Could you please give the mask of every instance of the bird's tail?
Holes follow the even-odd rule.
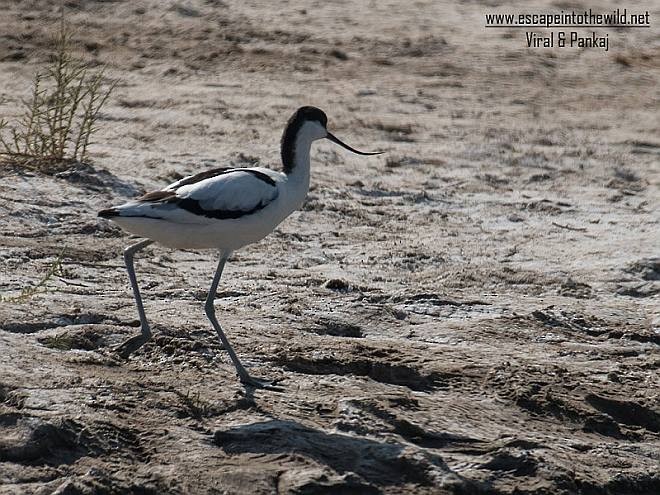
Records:
[[[119,211],[115,208],[108,208],[110,209],[105,209],[98,212],[98,217],[105,218],[111,218],[115,217],[120,216],[120,215]]]

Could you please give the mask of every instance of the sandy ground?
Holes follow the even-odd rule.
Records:
[[[569,2],[417,1],[307,2],[169,1],[78,1],[65,2],[80,56],[94,64],[108,64],[108,75],[121,81],[101,117],[91,163],[50,176],[6,166],[0,172],[0,294],[6,299],[39,282],[63,248],[62,268],[38,294],[23,302],[0,302],[0,494],[238,493],[255,494],[485,493],[504,494],[660,494],[660,353],[660,235],[658,208],[660,177],[660,9],[657,2],[635,4],[651,11],[651,29],[610,30],[610,49],[527,49],[522,30],[484,29],[484,13],[622,7],[616,2]],[[140,254],[136,268],[156,338],[128,360],[118,359],[112,348],[140,330],[121,255],[130,238],[108,222],[96,218],[96,211],[190,173],[226,164],[279,167],[279,137],[288,115],[305,103],[325,109],[332,132],[355,147],[388,151],[377,158],[356,157],[326,141],[313,146],[312,188],[306,204],[265,240],[233,255],[215,302],[219,318],[252,374],[280,381],[281,391],[242,389],[201,308],[216,262],[213,252],[176,252],[154,246]],[[32,75],[46,61],[60,2],[3,2],[0,7],[0,115],[11,116],[28,93]]]

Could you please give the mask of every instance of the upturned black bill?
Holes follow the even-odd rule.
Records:
[[[351,147],[344,143],[328,131],[326,138],[337,144],[354,153],[362,155],[376,155],[384,153],[382,152],[362,152],[355,149]]]

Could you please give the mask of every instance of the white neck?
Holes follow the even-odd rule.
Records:
[[[294,165],[292,169],[287,175],[288,188],[290,192],[295,199],[296,209],[300,207],[306,198],[309,189],[310,179],[310,153],[313,140],[305,133],[302,132],[297,135],[294,146],[294,153],[293,155]]]
[[[326,136],[327,132],[321,124],[315,121],[307,121],[302,123],[294,121],[288,125],[284,132],[281,147],[281,151],[284,169],[287,179],[287,188],[292,199],[291,204],[297,208],[301,206],[308,192],[310,180],[310,153],[312,142]]]

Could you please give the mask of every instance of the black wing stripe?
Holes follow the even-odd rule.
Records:
[[[198,201],[191,198],[184,198],[176,201],[177,206],[193,214],[210,218],[219,219],[235,219],[253,214],[267,206],[271,202],[261,202],[250,210],[205,210]]]
[[[178,183],[175,190],[183,186],[194,184],[206,179],[233,172],[241,171],[250,173],[259,179],[274,187],[276,183],[270,176],[257,170],[237,168],[217,168],[206,171],[197,174],[183,179]]]
[[[233,168],[225,168],[217,168],[208,170],[191,176],[180,180],[180,181],[177,185],[177,189],[183,186],[197,183],[203,180],[221,175],[234,170]]]
[[[260,171],[251,169],[244,170],[252,174],[257,178],[270,185],[271,186],[276,187],[276,183],[275,180],[268,175]]]

